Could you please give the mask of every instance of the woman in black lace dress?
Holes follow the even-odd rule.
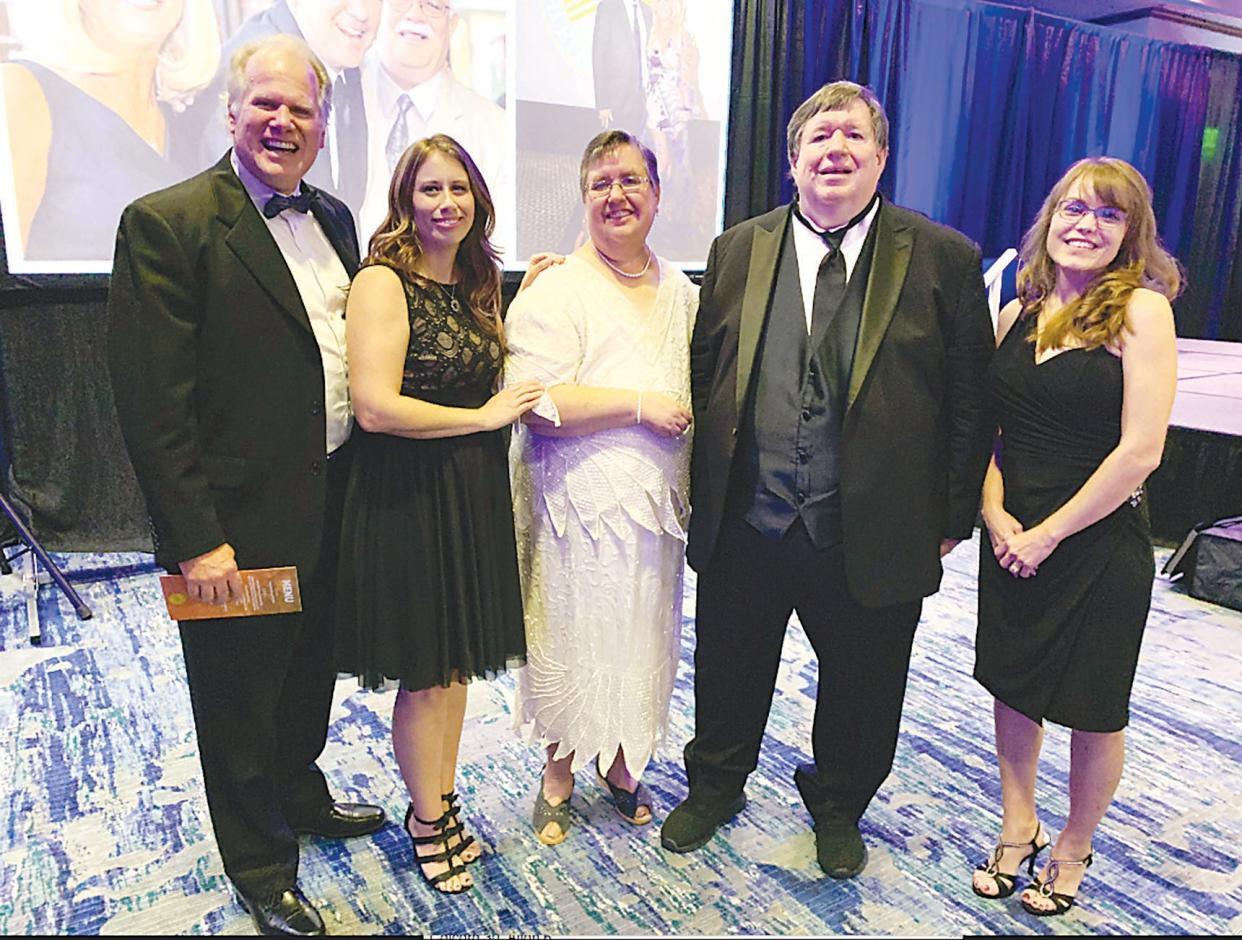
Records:
[[[981,550],[976,677],[992,694],[1003,805],[1002,833],[990,860],[973,875],[974,893],[995,899],[1013,894],[1022,862],[1033,875],[1036,858],[1052,841],[1037,819],[1034,789],[1044,719],[1072,728],[1068,818],[1040,875],[1022,892],[1021,904],[1031,915],[1060,915],[1071,907],[1091,856],[1092,838],[1121,777],[1129,698],[1151,597],[1154,563],[1142,485],[1160,461],[1175,390],[1177,358],[1171,301],[1181,282],[1178,264],[1158,243],[1149,187],[1135,168],[1115,158],[1092,158],[1078,162],[1056,183],[1022,244],[1017,298],[1000,312],[997,351],[988,372],[989,397],[1000,427],[985,480],[982,513],[992,551]]]
[[[422,877],[441,892],[457,893],[472,885],[465,867],[480,851],[460,823],[454,781],[469,679],[493,674],[525,659],[525,645],[504,430],[537,402],[543,387],[528,381],[495,393],[502,357],[499,266],[490,241],[494,217],[490,195],[473,161],[454,139],[438,134],[413,144],[399,160],[390,189],[388,216],[370,241],[368,258],[352,283],[346,312],[351,396],[358,426],[343,521],[337,652],[339,667],[375,687],[385,678],[401,680],[393,715],[393,750],[412,801],[405,820]]]

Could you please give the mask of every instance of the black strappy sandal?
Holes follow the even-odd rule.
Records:
[[[459,818],[460,808],[460,799],[455,790],[442,795],[442,800],[448,807],[445,814],[448,818],[448,824],[445,833],[446,838],[451,839],[455,837],[459,840],[450,847],[455,857],[460,857],[464,849],[477,844],[473,835],[464,833],[464,827]],[[465,865],[473,864],[480,860],[482,854],[481,847],[478,854],[471,858],[462,858],[461,862]]]
[[[446,831],[450,814],[446,813],[431,822],[415,816],[412,803],[407,810],[405,821],[405,829],[412,842],[416,867],[424,881],[431,889],[441,894],[459,894],[473,887],[473,884],[462,884],[460,880],[456,889],[438,887],[454,877],[466,874],[464,864],[454,861],[455,851],[448,848]],[[433,827],[435,831],[432,836],[416,836],[410,832],[410,819],[422,825]],[[445,871],[433,876],[428,875],[425,866],[437,863],[444,863],[449,866]],[[442,846],[442,850],[429,855],[421,854],[417,848],[426,845]]]
[[[988,899],[1002,899],[1011,896],[1015,892],[1017,873],[1009,874],[999,870],[999,866],[1006,848],[1017,848],[1030,847],[1032,851],[1019,860],[1018,867],[1020,871],[1023,862],[1027,863],[1027,877],[1033,876],[1036,860],[1042,851],[1051,844],[1051,838],[1040,846],[1038,839],[1043,830],[1042,824],[1037,820],[1036,831],[1029,842],[1014,842],[998,841],[988,862],[983,866],[977,866],[975,870],[992,878],[997,887],[997,894],[990,894],[980,891],[972,880],[972,889],[977,896]]]
[[[1025,911],[1034,916],[1042,917],[1051,916],[1061,916],[1073,907],[1077,894],[1071,895],[1054,891],[1053,887],[1062,868],[1067,866],[1089,868],[1093,859],[1093,851],[1081,860],[1059,860],[1051,857],[1047,869],[1048,878],[1047,882],[1035,877],[1028,887],[1053,903],[1054,909],[1044,909],[1033,906],[1024,898],[1019,899]]]
[[[601,785],[607,789],[611,797],[610,801],[620,816],[632,825],[641,826],[650,824],[654,818],[654,804],[649,789],[640,781],[632,792],[611,783],[602,771],[598,757],[595,762],[596,776]],[[649,810],[646,819],[639,819],[638,814],[639,809],[644,806]]]

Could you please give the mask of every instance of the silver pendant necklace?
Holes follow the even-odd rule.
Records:
[[[450,308],[452,312],[456,314],[460,312],[460,304],[455,295],[456,282],[447,286],[442,283],[437,281],[438,286],[447,294]]]
[[[592,248],[600,259],[613,271],[620,276],[629,279],[637,279],[643,277],[648,271],[651,265],[653,254],[649,248],[647,248],[647,259],[643,269],[636,273],[630,273],[621,269],[599,250],[592,241]]]

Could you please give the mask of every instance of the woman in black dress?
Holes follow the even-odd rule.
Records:
[[[1044,867],[1020,896],[1024,909],[1039,917],[1068,911],[1091,858],[1092,838],[1121,777],[1129,698],[1151,595],[1154,566],[1142,484],[1159,463],[1175,391],[1177,355],[1171,301],[1182,283],[1178,264],[1159,244],[1149,188],[1140,173],[1120,159],[1092,158],[1075,163],[1055,185],[1022,243],[1017,298],[1000,312],[997,350],[988,373],[989,395],[1000,426],[983,490],[982,513],[993,551],[981,551],[976,677],[995,697],[994,716],[1003,805],[1002,835],[988,862],[974,873],[973,888],[979,896],[995,898],[1012,895],[1022,862],[1033,875],[1036,858],[1052,841],[1036,816],[1035,785],[1043,718],[1071,728],[1070,813]]]
[[[489,239],[495,219],[490,195],[472,159],[452,137],[436,135],[413,144],[400,159],[390,186],[388,216],[370,241],[368,258],[352,283],[346,311],[351,396],[358,426],[343,521],[337,652],[339,667],[376,687],[384,678],[401,680],[393,715],[393,750],[412,801],[405,820],[421,875],[437,890],[456,894],[473,884],[464,866],[478,858],[479,849],[460,824],[454,780],[469,679],[494,674],[525,659],[525,644],[508,475],[506,428],[535,404],[543,387],[528,381],[495,393],[502,357],[499,266]]]

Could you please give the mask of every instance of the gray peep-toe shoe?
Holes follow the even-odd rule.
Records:
[[[554,807],[544,796],[542,776],[538,784],[532,816],[532,823],[539,841],[546,845],[557,845],[564,841],[570,828],[570,800],[572,794]],[[556,823],[559,828],[559,837],[551,838],[545,836],[544,831],[549,823]]]

